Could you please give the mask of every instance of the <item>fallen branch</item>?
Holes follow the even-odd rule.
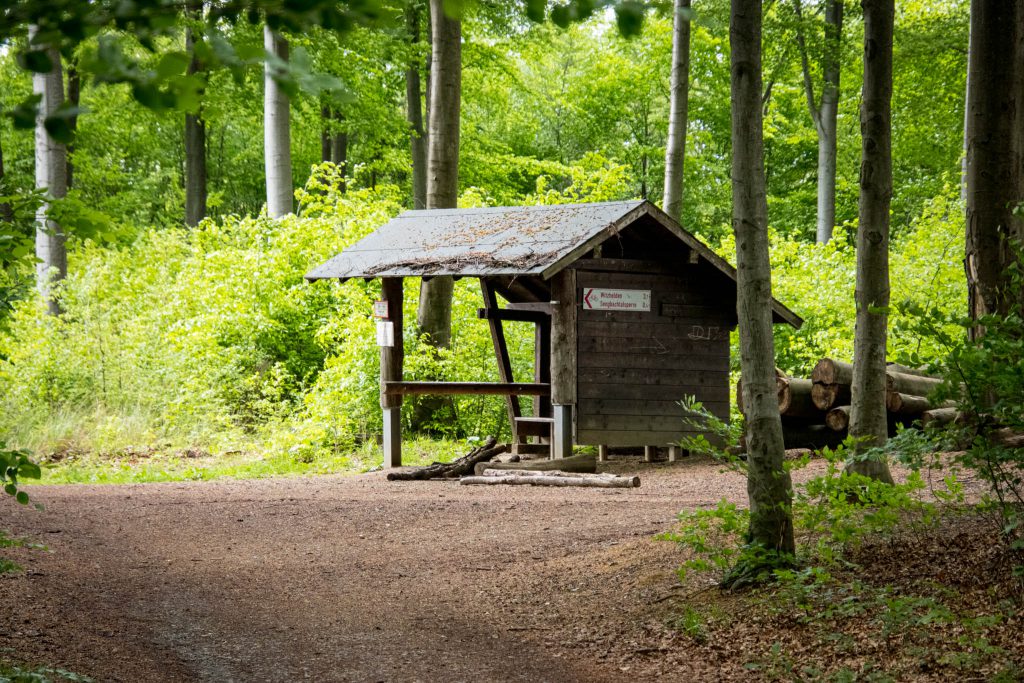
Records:
[[[496,485],[500,484],[566,487],[632,488],[641,486],[639,477],[625,477],[608,474],[585,474],[556,471],[534,471],[506,472],[490,470],[481,476],[470,476],[460,479],[460,485]]]
[[[405,471],[388,472],[387,481],[398,481],[424,480],[439,478],[454,478],[466,475],[473,471],[475,466],[479,463],[488,461],[492,458],[508,450],[508,444],[496,444],[495,437],[488,437],[484,444],[474,449],[466,455],[450,463],[435,463],[426,467]]]
[[[596,457],[592,454],[583,454],[560,459],[541,460],[511,463],[480,462],[474,469],[474,475],[481,476],[487,471],[495,470],[516,471],[546,471],[559,470],[564,472],[585,473],[594,473],[597,469]]]

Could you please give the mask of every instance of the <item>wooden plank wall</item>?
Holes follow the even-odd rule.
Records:
[[[584,261],[577,268],[577,303],[588,287],[651,290],[651,312],[578,310],[577,330],[578,352],[576,439],[579,444],[622,446],[662,445],[677,441],[683,434],[682,410],[678,403],[686,395],[695,395],[714,415],[729,419],[729,332],[735,325],[734,299],[721,288],[720,275],[703,278],[706,270],[695,265],[685,267],[680,276],[657,273],[622,273],[584,270]]]

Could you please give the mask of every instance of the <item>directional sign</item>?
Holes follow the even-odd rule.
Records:
[[[585,288],[583,295],[583,308],[587,310],[651,311],[651,290]]]

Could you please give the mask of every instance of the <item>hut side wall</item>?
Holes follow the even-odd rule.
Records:
[[[697,265],[684,266],[680,275],[587,271],[583,262],[577,271],[577,384],[576,443],[592,445],[627,446],[662,445],[677,441],[685,433],[679,401],[686,395],[695,395],[711,413],[726,420],[729,415],[729,332],[735,325],[733,293],[724,291],[719,281]],[[582,304],[588,288],[651,291],[650,311],[589,310]]]

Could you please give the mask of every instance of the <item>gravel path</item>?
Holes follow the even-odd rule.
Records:
[[[4,503],[2,527],[47,545],[50,552],[19,550],[9,554],[27,569],[25,573],[0,577],[0,595],[22,595],[16,610],[0,604],[0,646],[26,659],[56,665],[106,681],[556,681],[680,680],[680,667],[690,670],[691,679],[715,678],[677,649],[671,657],[656,657],[638,642],[660,601],[679,587],[673,570],[680,558],[674,544],[652,541],[652,535],[670,527],[679,509],[712,505],[722,496],[745,501],[744,481],[707,460],[690,459],[671,466],[619,461],[609,469],[640,473],[641,489],[551,489],[528,487],[464,487],[452,482],[386,482],[382,473],[348,477],[119,486],[67,486],[30,488],[33,499],[47,506],[43,513]]]

